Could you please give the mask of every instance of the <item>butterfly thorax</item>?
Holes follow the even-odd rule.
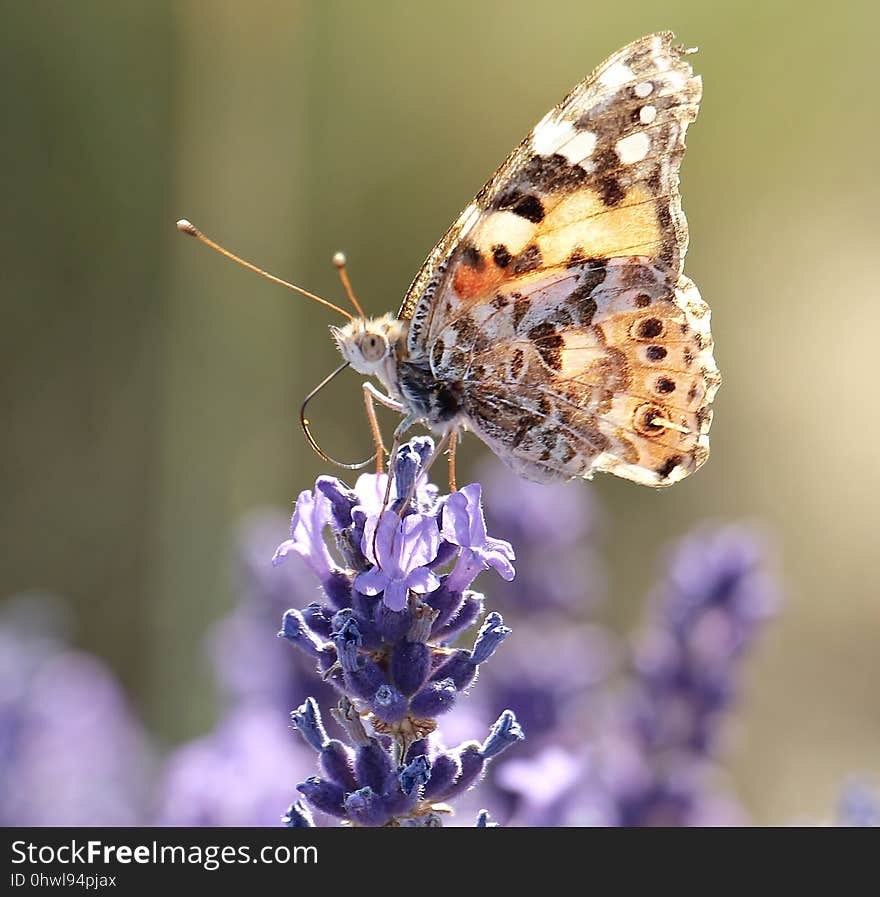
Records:
[[[436,378],[427,359],[411,355],[407,346],[408,322],[388,314],[381,317],[363,320],[357,319],[342,328],[331,327],[331,332],[344,359],[359,373],[377,378],[385,388],[389,396],[402,404],[405,411],[434,429],[445,430],[459,417],[461,410],[460,384]]]

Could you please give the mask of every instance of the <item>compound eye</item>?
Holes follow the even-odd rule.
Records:
[[[380,336],[372,333],[368,333],[361,339],[360,346],[361,353],[365,361],[370,362],[376,362],[382,359],[386,353],[387,349],[386,341]]]

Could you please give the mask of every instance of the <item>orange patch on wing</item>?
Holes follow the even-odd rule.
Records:
[[[491,290],[503,280],[503,276],[491,262],[483,257],[484,263],[480,269],[464,264],[460,264],[455,271],[453,282],[453,287],[458,296],[465,300],[474,298],[484,293],[490,294]]]

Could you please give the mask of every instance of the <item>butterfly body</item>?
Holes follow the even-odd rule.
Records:
[[[687,125],[696,118],[702,86],[668,31],[641,38],[614,54],[552,110],[519,145],[434,248],[410,288],[397,315],[353,322],[332,332],[345,359],[359,372],[377,377],[408,423],[421,421],[436,432],[470,429],[518,473],[530,479],[549,483],[608,471],[643,484],[661,486],[677,482],[706,461],[712,400],[720,382],[709,325],[709,309],[682,270],[688,236],[677,187]]]

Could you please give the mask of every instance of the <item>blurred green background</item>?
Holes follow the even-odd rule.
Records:
[[[718,360],[726,380],[716,403],[712,461],[694,478],[660,493],[608,478],[590,484],[608,511],[606,545],[615,598],[610,616],[622,626],[635,619],[663,547],[701,519],[748,519],[765,529],[785,583],[786,605],[750,663],[729,751],[737,786],[759,823],[824,815],[847,776],[880,773],[878,537],[880,415],[873,386],[880,315],[877,71],[877,4],[842,2],[826,9],[793,2],[748,3],[420,2],[52,2],[4,3],[0,83],[7,124],[2,147],[2,343],[2,595],[42,588],[69,597],[78,613],[78,644],[106,658],[133,692],[143,717],[171,743],[198,734],[214,719],[214,698],[199,646],[203,627],[230,605],[229,551],[235,522],[256,505],[284,506],[326,466],[307,451],[295,420],[300,399],[338,360],[327,334],[328,314],[218,258],[176,232],[173,222],[184,215],[233,249],[331,299],[342,296],[330,256],[345,249],[356,289],[370,312],[393,311],[427,251],[504,156],[549,107],[608,54],[639,35],[668,27],[701,51],[694,63],[705,85],[702,115],[689,134],[682,189],[692,232],[687,268],[712,306]],[[351,374],[316,404],[311,417],[328,452],[353,459],[370,451],[357,378]],[[463,461],[484,458],[489,451],[470,439]]]

